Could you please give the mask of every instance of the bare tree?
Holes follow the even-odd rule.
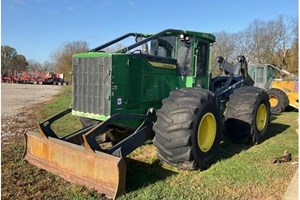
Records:
[[[294,72],[298,72],[298,20],[294,17],[289,17],[279,16],[278,19],[269,21],[255,20],[245,29],[237,33],[226,33],[224,32],[216,33],[217,39],[216,43],[212,48],[214,55],[221,55],[230,61],[238,55],[244,55],[247,59],[249,63],[254,63],[273,64],[284,68]]]
[[[54,63],[50,61],[45,61],[42,65],[42,70],[48,72],[54,72],[55,70],[55,63]]]
[[[215,33],[216,38],[216,42],[213,46],[213,53],[214,53],[213,57],[220,56],[221,56],[227,60],[231,59],[235,56],[233,54],[236,47],[236,44],[234,39],[234,35],[223,31],[224,32],[221,32]]]
[[[77,53],[87,52],[88,50],[88,46],[87,42],[81,41],[75,41],[71,42],[68,42],[62,45],[62,47],[60,48],[55,52],[51,55],[52,61],[54,64],[56,72],[65,74],[65,78],[69,81],[71,81],[71,77],[70,73],[72,68],[72,56]]]
[[[298,69],[299,71],[298,67],[299,65],[298,54],[299,56],[298,51],[299,53],[298,49],[299,47],[298,42],[298,38],[297,38],[294,43],[291,49],[290,55],[288,63],[288,66],[285,68],[292,73],[298,74]]]
[[[248,41],[244,44],[246,45],[245,49],[247,49],[247,54],[245,54],[248,59],[249,62],[263,63],[263,56],[265,43],[264,38],[265,40],[265,29],[266,25],[265,22],[264,22],[260,20],[256,20],[252,22],[245,31],[244,40]]]
[[[298,23],[292,18],[287,18],[283,16],[279,16],[278,20],[276,22],[278,33],[277,37],[277,41],[275,50],[276,52],[273,56],[273,60],[276,65],[286,68],[288,68],[290,64],[290,60],[293,48],[294,46],[294,51],[297,51],[297,45],[295,45],[295,42],[298,42],[298,30],[296,30],[297,25]]]
[[[28,60],[28,70],[33,71],[41,71],[42,69],[42,64],[39,62],[33,59],[29,59],[31,60]]]

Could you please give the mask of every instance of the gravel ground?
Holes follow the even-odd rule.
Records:
[[[61,86],[49,85],[40,85],[20,84],[16,84],[2,83],[1,86],[1,132],[2,144],[10,141],[6,136],[13,136],[24,133],[24,131],[28,130],[35,122],[28,117],[33,114],[31,109],[26,110],[26,108],[32,107],[34,105],[48,100],[55,95],[61,90]]]
[[[6,117],[7,116],[13,115],[17,113],[20,108],[24,108],[32,105],[38,103],[42,102],[47,100],[58,93],[60,91],[61,87],[52,85],[41,85],[19,84],[10,84],[2,83],[1,86],[1,115]]]

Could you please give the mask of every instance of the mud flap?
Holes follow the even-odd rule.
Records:
[[[109,197],[114,199],[116,198],[125,192],[126,172],[126,163],[123,157],[119,157],[98,151],[89,150],[80,145],[78,145],[51,137],[44,137],[44,136],[34,132],[28,131],[25,135],[25,149],[23,157],[26,160],[30,163],[38,167],[60,176],[65,179],[71,182],[86,186],[87,188],[94,189],[100,193],[105,194]]]

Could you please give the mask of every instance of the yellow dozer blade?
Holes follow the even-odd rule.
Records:
[[[92,126],[83,128],[64,137],[59,137],[51,128],[51,124],[72,111],[70,107],[39,124],[40,133],[29,131],[25,133],[25,149],[23,158],[33,165],[46,170],[60,176],[68,181],[82,185],[95,190],[102,194],[114,199],[125,192],[126,174],[126,166],[125,157],[137,148],[142,145],[147,141],[153,139],[154,133],[152,129],[154,112],[150,108],[146,115],[136,114],[115,114],[105,121]],[[106,149],[102,149],[96,140],[96,136],[103,134],[116,120],[123,120],[125,119],[138,120],[142,121],[141,125],[129,136],[118,143]]]
[[[24,156],[25,160],[38,167],[46,170],[62,177],[67,180],[96,190],[100,193],[105,194],[109,197],[114,199],[125,192],[126,171],[126,163],[124,158],[111,155],[97,151],[90,151],[81,146],[50,137],[48,138],[42,136],[36,133],[28,131],[25,135],[25,154]]]

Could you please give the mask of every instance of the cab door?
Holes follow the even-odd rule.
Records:
[[[209,57],[210,43],[204,40],[197,39],[195,43],[194,54],[194,73],[193,71],[194,78],[194,82],[193,86],[196,87],[208,88],[209,84],[208,70],[209,66]]]

